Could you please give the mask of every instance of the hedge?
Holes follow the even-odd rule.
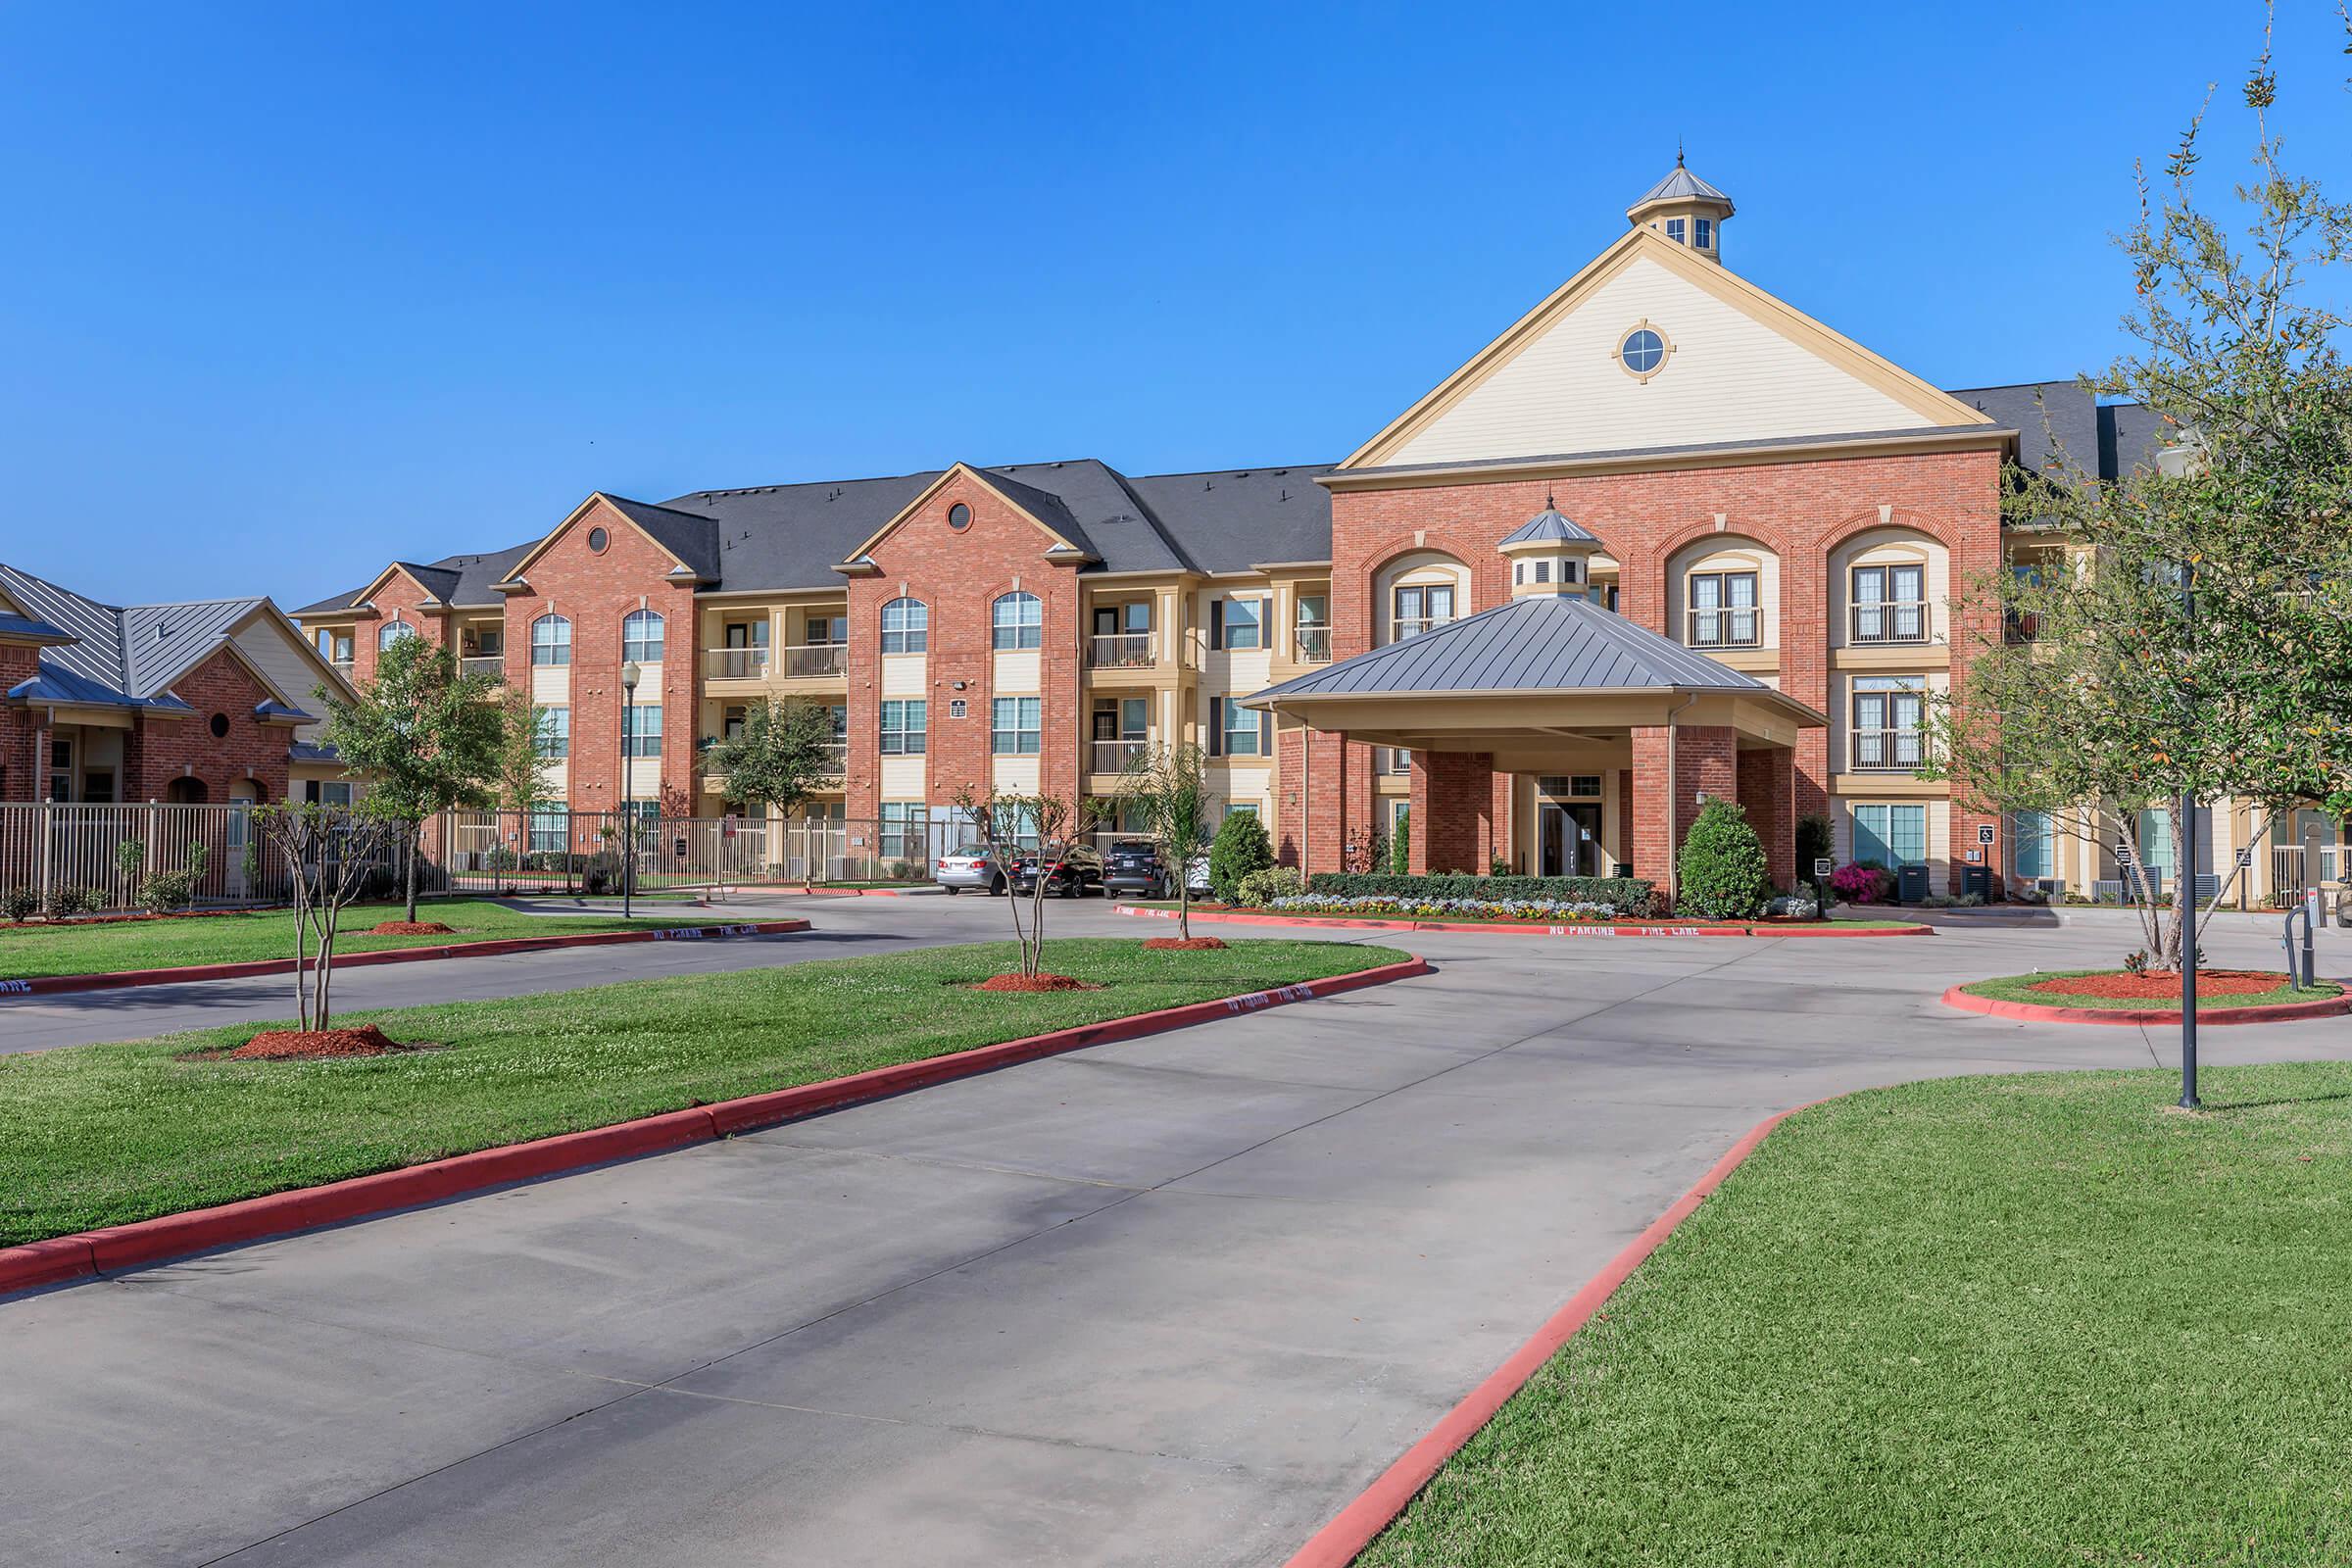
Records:
[[[1656,896],[1653,882],[1642,878],[1452,874],[1418,875],[1321,872],[1309,878],[1308,893],[1348,897],[1382,897],[1408,900],[1544,900],[1604,905],[1620,914],[1642,916],[1653,911]]]

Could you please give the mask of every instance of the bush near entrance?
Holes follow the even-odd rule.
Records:
[[[1564,904],[1598,904],[1623,916],[1643,917],[1655,912],[1656,886],[1646,879],[1553,876],[1481,876],[1468,873],[1443,873],[1417,876],[1371,873],[1317,873],[1308,880],[1307,893],[1348,898],[1377,897],[1414,903],[1453,900],[1502,901],[1552,901]]]
[[[1222,903],[1239,903],[1242,879],[1273,867],[1276,861],[1265,827],[1255,812],[1237,810],[1227,815],[1210,847],[1208,871],[1212,894]]]
[[[1683,912],[1713,919],[1741,919],[1755,915],[1771,893],[1769,867],[1763,847],[1740,805],[1714,798],[1704,805],[1685,839],[1677,860],[1680,906]]]

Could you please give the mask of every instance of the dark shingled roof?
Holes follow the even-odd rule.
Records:
[[[715,584],[720,576],[717,543],[717,523],[711,516],[667,506],[644,503],[605,493],[604,497],[705,582]]]
[[[1340,662],[1243,700],[1253,708],[1283,697],[1350,695],[1542,692],[1646,689],[1772,692],[1773,688],[1581,598],[1544,596],[1522,598]]]
[[[487,606],[503,602],[493,585],[506,579],[515,562],[539,543],[539,535],[530,540],[493,553],[454,555],[423,565],[420,569],[454,574],[455,579],[446,590],[434,589],[445,604]],[[293,616],[326,614],[352,608],[368,585],[364,584],[290,612]],[[404,563],[394,563],[415,573],[420,567]]]
[[[1132,477],[1127,483],[1166,534],[1200,570],[1211,573],[1239,573],[1262,564],[1328,562],[1332,552],[1331,493],[1314,481],[1336,465],[1320,464]]]

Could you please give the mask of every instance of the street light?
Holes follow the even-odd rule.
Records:
[[[2197,870],[2196,799],[2192,790],[2184,788],[2180,796],[2178,825],[2183,852],[2174,898],[2180,920],[2181,1044],[2182,1076],[2180,1107],[2192,1110],[2201,1108],[2197,1093],[2197,949],[2195,916]],[[2160,448],[2155,458],[2159,471],[2169,480],[2180,480],[2206,470],[2209,447],[2195,426],[2183,426],[2176,441]],[[2195,623],[2193,559],[2182,559],[2180,568],[2185,646],[2193,652]],[[2191,727],[2190,698],[2185,685],[2180,692],[2182,729]]]
[[[632,917],[635,856],[631,747],[634,739],[633,699],[642,674],[640,665],[631,660],[621,666],[620,679],[623,690],[623,716],[620,763],[621,808],[624,851],[623,893],[624,920]]]

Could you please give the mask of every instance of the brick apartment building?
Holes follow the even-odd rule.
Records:
[[[1091,459],[692,492],[655,505],[597,492],[547,532],[496,551],[387,565],[373,582],[295,612],[324,659],[360,682],[392,638],[421,634],[527,688],[548,710],[558,796],[574,810],[643,802],[694,816],[745,809],[696,757],[756,704],[803,697],[833,709],[844,770],[817,811],[901,844],[968,786],[1107,796],[1136,748],[1180,740],[1202,746],[1228,808],[1264,815],[1285,859],[1317,871],[1357,858],[1408,808],[1415,865],[1656,874],[1704,794],[1748,803],[1786,873],[1797,814],[1828,812],[1840,854],[1926,865],[1939,891],[1977,864],[1998,876],[2087,886],[2115,867],[2045,821],[1981,821],[1914,773],[1923,704],[1959,677],[1979,626],[1953,625],[1951,602],[1976,575],[2034,566],[2064,545],[2005,538],[1999,511],[2005,460],[2114,475],[2147,457],[2154,431],[2142,410],[2099,407],[2069,382],[1940,391],[1739,276],[1721,259],[1731,201],[1679,165],[1630,210],[1624,234],[1435,389],[1339,464],[1137,476]],[[645,672],[625,737],[618,669],[633,659]],[[2200,832],[2225,857],[2242,821],[2220,811]]]
[[[347,693],[341,675],[321,660],[300,630],[267,598],[117,607],[104,604],[0,563],[0,802],[214,804],[278,801],[319,788],[342,790],[341,770],[316,747],[319,687]]]

